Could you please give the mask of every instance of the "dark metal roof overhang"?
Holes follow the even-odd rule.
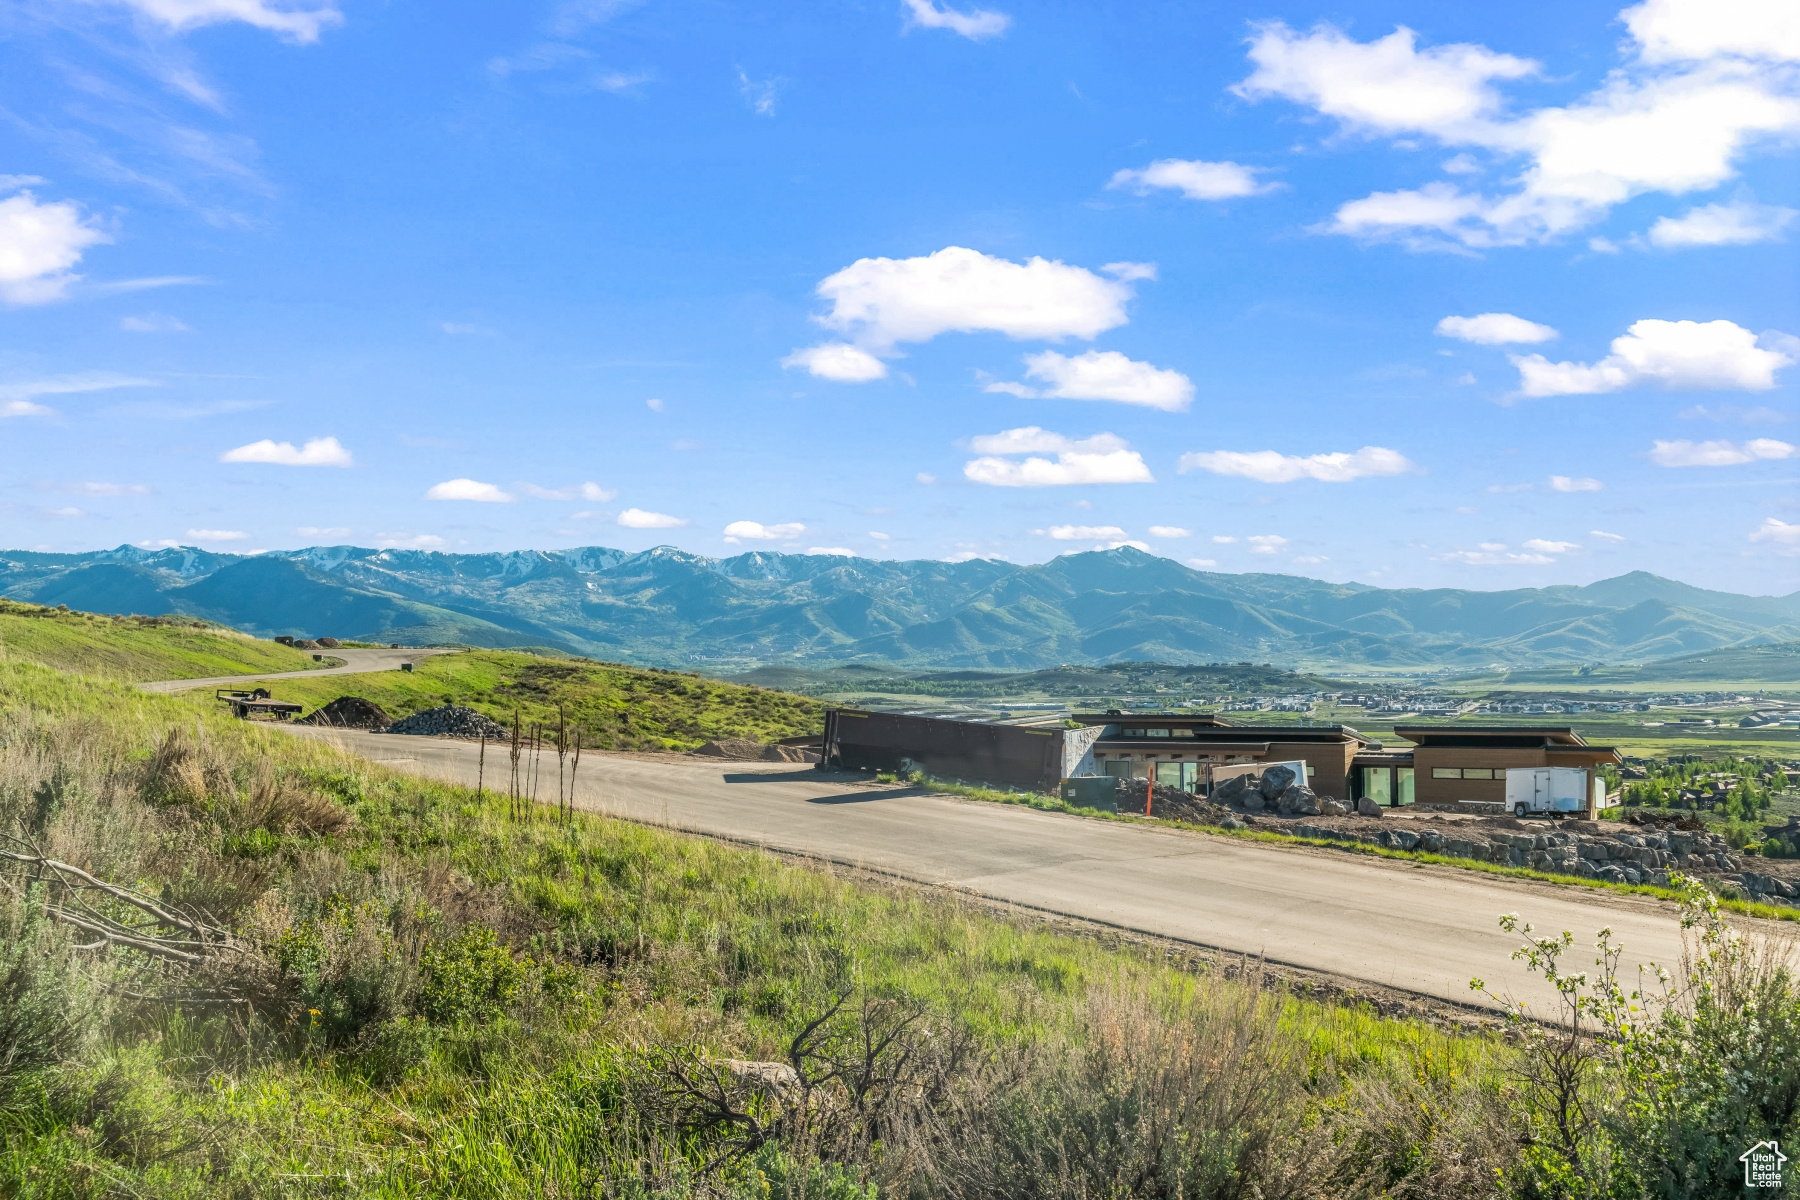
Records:
[[[1095,753],[1124,752],[1162,752],[1213,754],[1243,754],[1260,755],[1269,753],[1270,743],[1206,741],[1184,738],[1157,738],[1153,739],[1101,739],[1094,744]]]

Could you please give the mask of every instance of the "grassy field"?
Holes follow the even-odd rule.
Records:
[[[60,670],[127,681],[206,677],[262,672],[305,670],[316,666],[310,654],[209,623],[182,617],[113,617],[0,600],[0,657],[52,666]]]
[[[954,1196],[1237,1195],[1372,1195],[1407,1179],[1445,1195],[1488,1195],[1513,1146],[1498,1106],[1508,1045],[1226,978],[1191,956],[1053,932],[941,893],[869,887],[707,841],[596,818],[511,820],[465,791],[401,777],[262,727],[200,714],[182,701],[0,662],[0,823],[13,841],[150,896],[219,930],[202,962],[185,965],[125,948],[76,950],[25,867],[0,874],[0,1195],[33,1197],[446,1196]],[[719,1065],[732,1060],[791,1061],[807,1074],[808,1103],[782,1102]],[[89,908],[125,919],[134,911],[89,892]]]
[[[516,711],[523,725],[554,726],[560,706],[582,730],[585,746],[620,750],[691,749],[712,738],[744,738],[767,741],[821,731],[823,706],[820,701],[749,685],[729,683],[676,672],[544,657],[505,651],[472,651],[422,659],[413,673],[387,672],[283,681],[272,685],[277,698],[305,703],[309,711],[342,695],[357,695],[375,702],[396,719],[442,704],[455,703],[474,708],[510,728]]]

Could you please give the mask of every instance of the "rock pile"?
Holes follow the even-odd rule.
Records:
[[[1292,768],[1277,764],[1258,774],[1233,776],[1214,788],[1211,799],[1216,804],[1239,808],[1248,813],[1277,812],[1285,816],[1319,815],[1323,813],[1322,801],[1298,776]]]
[[[422,711],[388,726],[386,733],[397,734],[475,739],[485,736],[489,741],[506,741],[510,739],[510,732],[489,718],[470,708],[452,704]]]
[[[393,721],[380,706],[362,697],[345,696],[337,698],[306,716],[297,720],[297,724],[379,731],[388,727]]]
[[[1569,821],[1561,829],[1538,831],[1519,830],[1485,827],[1451,830],[1386,828],[1371,830],[1296,823],[1285,830],[1296,836],[1375,845],[1398,850],[1415,850],[1622,883],[1666,885],[1671,868],[1691,874],[1727,876],[1740,873],[1745,890],[1778,901],[1794,899],[1800,892],[1789,880],[1743,871],[1743,859],[1731,853],[1723,837],[1701,831],[1672,829],[1662,832],[1609,831],[1601,823]]]

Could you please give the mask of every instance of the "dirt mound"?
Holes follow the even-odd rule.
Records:
[[[817,753],[800,747],[766,744],[750,739],[721,739],[707,742],[693,751],[695,755],[720,758],[735,761],[760,761],[809,763],[818,761]]]
[[[484,737],[491,741],[505,741],[510,739],[510,733],[496,722],[472,709],[457,705],[446,705],[416,713],[389,726],[386,732],[393,734],[451,737],[473,739]]]
[[[336,699],[298,720],[297,724],[371,730],[385,729],[392,724],[392,719],[380,706],[362,697],[344,696]]]

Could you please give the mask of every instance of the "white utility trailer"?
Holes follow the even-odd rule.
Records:
[[[1533,813],[1554,814],[1586,813],[1591,792],[1595,812],[1607,807],[1604,779],[1598,773],[1585,768],[1561,767],[1526,767],[1506,769],[1506,802],[1508,810],[1519,818]]]

